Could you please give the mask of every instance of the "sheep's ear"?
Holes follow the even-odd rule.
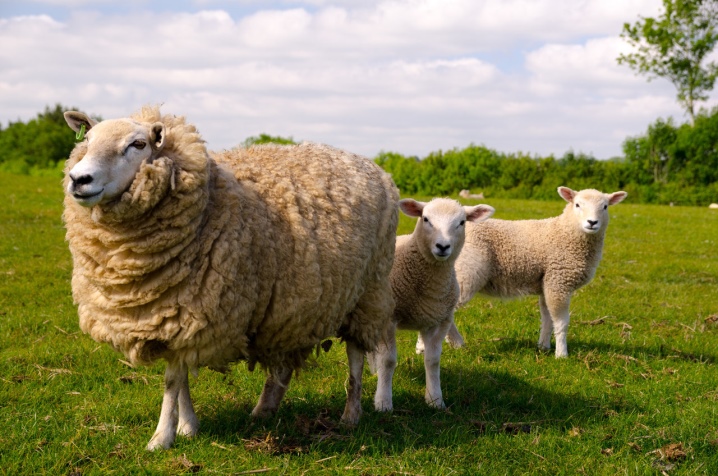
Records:
[[[568,202],[572,202],[575,197],[577,193],[571,189],[567,187],[561,186],[562,187],[558,187],[558,193],[564,200]]]
[[[495,209],[489,205],[481,204],[472,207],[466,206],[464,208],[466,215],[466,220],[473,222],[478,222],[483,221],[489,218],[495,213]]]
[[[614,205],[619,203],[624,200],[627,196],[627,192],[623,191],[619,191],[613,193],[609,195],[608,196],[609,205]]]
[[[399,201],[399,206],[403,213],[410,217],[421,217],[424,208],[427,203],[417,201],[413,199],[407,198],[409,199],[403,199]]]
[[[162,122],[157,122],[151,125],[150,132],[150,140],[151,146],[154,151],[158,151],[164,146],[165,140],[165,126]]]
[[[89,117],[85,114],[81,112],[77,111],[67,111],[64,113],[64,117],[69,127],[78,134],[81,130],[83,124],[85,127],[85,132],[90,130],[97,122]]]

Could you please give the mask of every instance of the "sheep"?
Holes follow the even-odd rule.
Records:
[[[560,186],[557,193],[568,203],[560,216],[541,220],[525,220],[509,221],[492,219],[477,225],[471,224],[467,226],[464,250],[455,263],[456,273],[460,288],[459,307],[465,305],[475,293],[506,298],[531,294],[538,295],[541,318],[541,328],[538,347],[550,351],[552,329],[556,340],[555,357],[568,357],[566,338],[569,321],[569,304],[572,293],[592,280],[601,258],[604,239],[609,219],[608,206],[618,204],[626,198],[627,193],[622,191],[607,194],[591,189],[576,191]],[[454,347],[461,347],[465,342],[453,323],[447,332],[447,341]]]
[[[365,353],[374,349],[390,325],[393,305],[389,276],[394,253],[399,195],[391,177],[370,160],[323,145],[305,143],[295,146],[268,145],[209,154],[196,128],[181,117],[160,114],[159,107],[147,106],[128,118],[96,122],[80,112],[66,112],[67,125],[87,138],[76,145],[65,167],[64,223],[73,260],[72,289],[82,331],[122,352],[134,366],[166,360],[164,397],[156,431],[147,445],[148,450],[171,447],[177,434],[193,437],[200,427],[190,399],[188,373],[202,367],[223,371],[232,362],[246,360],[250,371],[258,364],[268,372],[265,384],[252,416],[266,416],[276,412],[294,371],[298,371],[312,350],[327,337],[337,336],[345,341],[350,373],[342,422],[352,426],[360,420],[362,373]]]
[[[412,234],[397,236],[395,259],[390,276],[392,290],[396,305],[394,312],[394,324],[385,341],[368,358],[372,371],[376,372],[378,378],[374,404],[377,411],[389,411],[393,410],[392,393],[392,381],[397,362],[397,353],[395,335],[396,329],[418,330],[425,343],[424,361],[426,376],[425,400],[431,406],[438,409],[445,408],[440,383],[440,359],[443,340],[449,326],[453,321],[453,313],[459,297],[459,289],[454,270],[454,263],[463,246],[466,221],[477,222],[489,218],[495,210],[486,204],[463,208],[457,201],[443,197],[426,203],[408,199],[401,200],[398,205],[407,216],[419,218]]]

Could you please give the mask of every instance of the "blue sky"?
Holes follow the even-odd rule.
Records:
[[[372,157],[382,150],[423,157],[433,151],[480,144],[502,151],[561,156],[570,149],[604,159],[619,155],[624,138],[642,133],[655,118],[672,116],[677,123],[687,120],[676,102],[674,88],[667,80],[648,81],[614,59],[629,47],[619,37],[623,23],[660,13],[661,0],[283,0],[270,2],[250,0],[142,1],[61,0],[17,1],[0,0],[0,123],[30,119],[48,105],[61,104],[107,118],[129,115],[145,103],[162,104],[163,111],[185,116],[199,128],[211,149],[230,148],[252,135],[266,133],[326,143]],[[716,107],[718,98],[715,93],[703,106]]]

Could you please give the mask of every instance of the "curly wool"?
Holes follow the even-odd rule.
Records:
[[[335,335],[354,342],[364,349],[373,349],[384,333],[394,303],[386,281],[393,259],[398,193],[389,176],[370,161],[323,145],[305,144],[294,147],[266,146],[221,152],[210,158],[197,130],[181,117],[161,116],[158,108],[146,107],[131,118],[143,122],[163,121],[167,131],[162,156],[142,165],[130,188],[116,201],[89,209],[78,205],[70,195],[65,197],[66,236],[73,256],[73,297],[78,306],[81,329],[98,341],[110,343],[134,364],[148,364],[160,358],[179,360],[191,368],[206,366],[221,370],[232,361],[243,359],[271,368],[298,367],[321,340]],[[66,173],[85,155],[86,145],[79,143],[65,166]],[[358,300],[368,292],[373,299]]]

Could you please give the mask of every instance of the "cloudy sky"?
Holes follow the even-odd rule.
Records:
[[[250,136],[266,133],[326,143],[372,157],[382,150],[423,157],[432,151],[482,144],[499,151],[561,156],[570,149],[603,159],[617,156],[626,137],[643,133],[656,118],[672,116],[679,124],[687,119],[675,99],[675,89],[666,79],[649,82],[615,60],[629,46],[619,37],[623,23],[660,14],[661,0],[181,0],[177,1],[122,0],[0,0],[0,124],[33,118],[48,105],[63,104],[106,118],[126,116],[146,103],[163,104],[162,111],[185,116],[198,126],[210,149],[230,148]],[[716,92],[703,106],[718,106]]]

